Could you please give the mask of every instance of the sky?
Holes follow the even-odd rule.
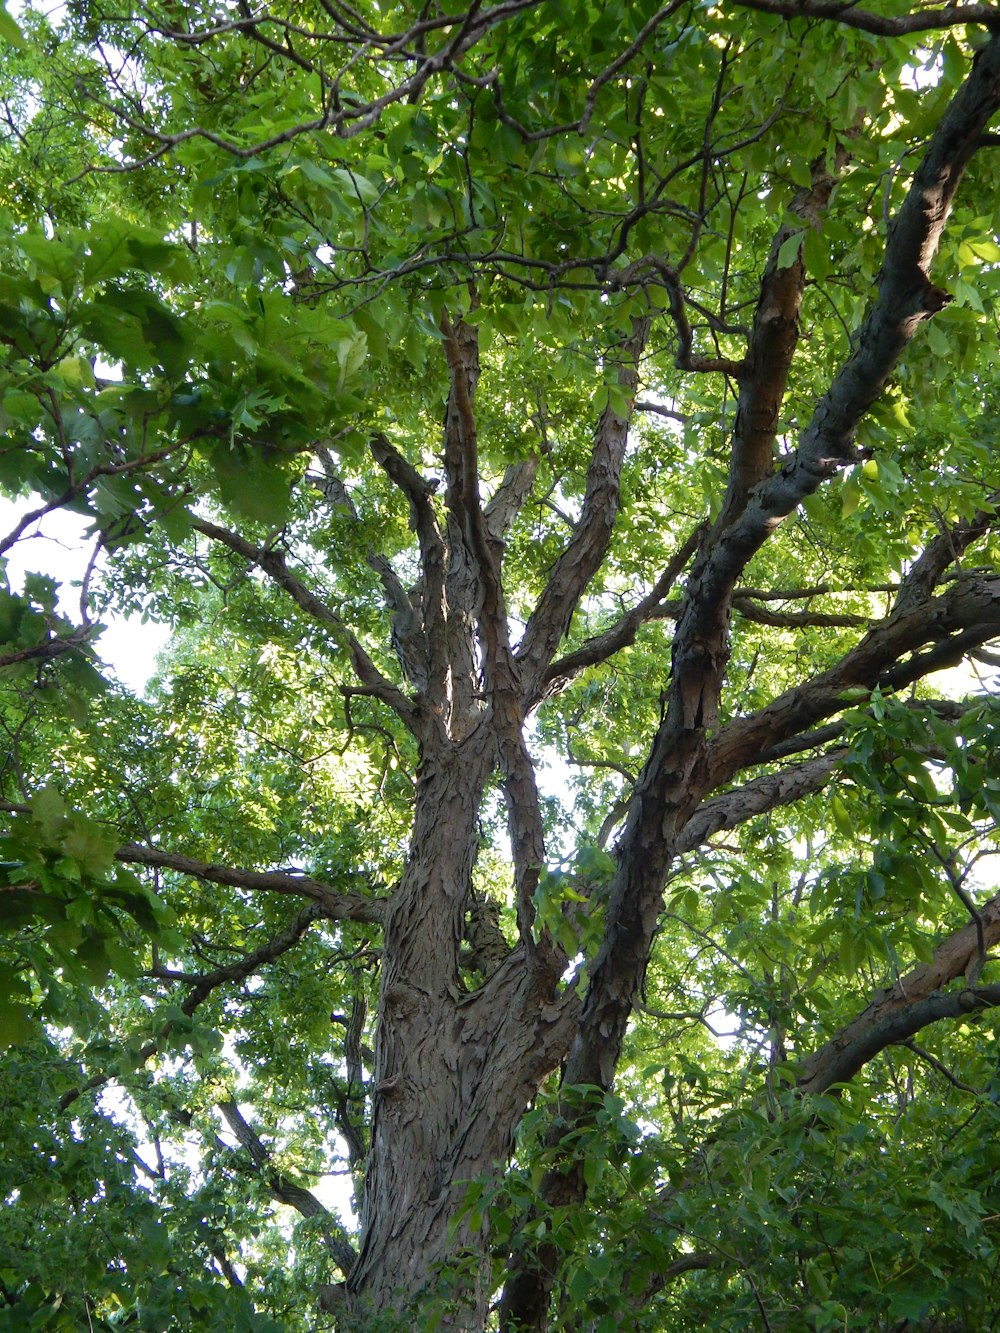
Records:
[[[11,592],[21,592],[25,572],[48,574],[60,584],[61,592],[58,610],[79,624],[79,590],[93,550],[93,537],[87,537],[91,524],[85,517],[61,510],[48,515],[40,522],[31,526],[26,533],[5,555],[6,575]],[[144,624],[139,616],[123,617],[109,614],[102,618],[107,627],[95,641],[95,649],[120,682],[137,694],[142,694],[149,679],[156,669],[156,656],[169,642],[170,632],[166,626],[148,621]],[[0,537],[8,534],[23,516],[40,505],[36,496],[14,500],[0,498]]]

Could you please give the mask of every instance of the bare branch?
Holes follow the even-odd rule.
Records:
[[[499,487],[485,507],[484,513],[488,535],[495,541],[501,541],[531,492],[539,460],[534,456],[509,466]]]
[[[682,829],[677,842],[677,852],[681,854],[692,851],[717,833],[736,827],[750,818],[794,802],[823,788],[833,775],[848,752],[847,747],[840,747],[813,758],[755,779],[740,788],[711,798],[696,809]]]
[[[795,612],[783,611],[771,611],[756,604],[751,598],[736,594],[732,601],[733,610],[747,620],[767,626],[785,628],[863,628],[871,622],[864,616],[848,613],[836,614],[806,611]]]
[[[426,656],[428,666],[427,699],[432,708],[443,709],[447,701],[449,671],[446,588],[447,549],[431,500],[436,485],[426,480],[383,434],[378,434],[370,443],[373,457],[410,502],[410,524],[417,535],[421,559],[422,582],[421,597],[421,616],[423,636],[422,656]]]

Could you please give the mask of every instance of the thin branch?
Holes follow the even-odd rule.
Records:
[[[977,1089],[957,1078],[947,1066],[935,1056],[911,1039],[905,1039],[898,1044],[916,1055],[948,1081],[952,1086],[977,1096]]]
[[[317,904],[301,910],[284,930],[238,961],[195,979],[188,994],[179,1006],[181,1013],[190,1018],[201,1004],[220,986],[248,978],[298,944],[313,922],[325,914]],[[116,1076],[103,1070],[93,1076],[81,1085],[64,1093],[58,1102],[58,1111],[63,1112],[86,1092],[104,1086]],[[153,1057],[176,1026],[176,1022],[171,1019],[164,1023],[154,1037],[140,1048],[135,1058],[135,1067],[139,1068]]]
[[[334,611],[304,585],[300,579],[288,569],[283,555],[273,548],[256,546],[239,534],[207,520],[194,521],[193,528],[230,549],[261,569],[292,598],[294,602],[314,620],[329,627],[348,647],[354,671],[365,687],[374,695],[390,706],[412,730],[418,725],[419,713],[414,703],[380,672],[356,637]]]
[[[649,593],[611,627],[587,640],[578,648],[550,664],[543,675],[542,682],[546,695],[561,688],[581,670],[604,661],[614,654],[633,643],[640,627],[655,616],[667,594],[674,585],[694,553],[706,529],[703,524],[693,531],[671,559]]]

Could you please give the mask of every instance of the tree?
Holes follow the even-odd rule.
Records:
[[[72,613],[43,573],[0,595],[3,761],[4,1208],[0,1264],[3,1327],[602,1329],[985,1328],[997,1318],[995,965],[1000,903],[987,869],[1000,810],[999,713],[987,686],[1000,626],[994,354],[1000,251],[994,232],[1000,44],[993,7],[746,0],[724,6],[558,3],[220,5],[74,0],[63,13],[2,16],[5,106],[0,487],[35,499],[0,554],[59,509],[88,517],[94,552]],[[148,698],[135,700],[101,674],[100,616],[111,608],[170,621],[176,639]],[[357,1189],[358,1236],[313,1187],[337,1168]],[[935,673],[965,665],[949,691]]]

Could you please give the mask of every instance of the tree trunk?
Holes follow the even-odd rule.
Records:
[[[459,953],[479,836],[478,816],[484,787],[495,762],[495,746],[483,730],[459,746],[446,742],[425,757],[419,779],[410,856],[385,925],[373,1095],[373,1126],[365,1184],[360,1255],[348,1282],[349,1326],[361,1327],[374,1312],[395,1312],[409,1329],[408,1312],[431,1292],[456,1256],[465,1262],[449,1293],[449,1314],[442,1327],[467,1333],[484,1328],[491,1293],[486,1225],[474,1232],[465,1221],[456,1224],[470,1180],[499,1173],[509,1156],[515,1129],[542,1077],[558,1063],[566,1045],[567,1004],[545,1005],[519,948],[475,994],[461,990]]]

